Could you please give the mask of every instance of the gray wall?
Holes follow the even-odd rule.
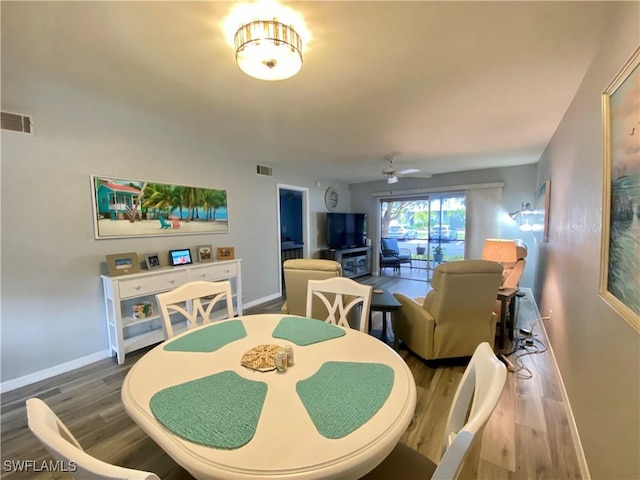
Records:
[[[2,65],[2,109],[33,115],[36,131],[34,136],[2,131],[1,225],[2,233],[1,257],[1,378],[3,382],[103,352],[107,349],[107,333],[100,278],[106,254],[134,251],[140,255],[205,244],[236,247],[236,258],[242,258],[244,301],[251,302],[277,294],[279,285],[277,209],[277,182],[309,188],[311,222],[309,250],[313,257],[324,244],[324,231],[318,231],[324,217],[324,191],[330,184],[339,189],[342,212],[351,209],[347,184],[322,178],[311,178],[302,172],[274,168],[274,177],[256,176],[255,165],[264,162],[264,158],[237,158],[231,142],[224,143],[210,135],[184,130],[172,120],[119,102],[117,98],[102,97],[88,86],[84,89],[58,83],[56,72],[45,72],[39,75],[25,67],[6,69]],[[176,236],[151,238],[94,240],[90,180],[91,174],[228,189],[230,234]],[[11,46],[3,41],[3,51]]]
[[[536,165],[523,165],[525,166],[495,168],[436,175],[430,178],[415,178],[405,177],[395,184],[389,185],[384,180],[350,185],[352,197],[352,208],[356,211],[368,214],[368,234],[374,241],[374,246],[377,250],[375,224],[375,219],[380,215],[379,208],[379,197],[371,196],[376,193],[393,191],[394,194],[400,194],[404,191],[445,188],[469,185],[487,184],[500,182],[504,183],[502,195],[502,207],[499,236],[501,238],[518,238],[523,240],[529,250],[527,261],[533,267],[526,268],[520,285],[531,289],[535,276],[535,265],[536,261],[533,236],[531,232],[521,232],[514,221],[505,221],[506,214],[520,209],[522,203],[533,202],[536,186]]]
[[[613,311],[598,295],[601,240],[603,161],[601,94],[638,45],[640,37],[640,3],[627,1],[620,9],[606,42],[596,57],[571,105],[539,163],[538,182],[551,178],[550,242],[541,246],[539,305],[543,316],[552,310],[552,319],[545,323],[571,403],[592,478],[597,479],[640,479],[640,339],[638,333],[620,316]]]

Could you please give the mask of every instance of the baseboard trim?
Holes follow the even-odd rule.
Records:
[[[588,466],[579,434],[568,396],[556,358],[543,320],[538,322],[544,332],[545,336],[548,340],[547,348],[553,360],[553,364],[558,378],[562,397],[566,406],[567,414],[571,435],[574,441],[577,457],[582,480],[590,480],[591,478]],[[537,314],[537,318],[542,318],[535,300],[533,303]],[[533,295],[530,288],[522,288],[521,291],[527,291],[533,300]]]
[[[273,300],[280,298],[281,298],[281,296],[278,292],[273,294],[269,295],[243,304],[243,309],[250,308],[267,302]]]
[[[99,352],[39,371],[0,383],[0,393],[4,393],[44,380],[99,361],[110,356],[110,350],[105,350]]]

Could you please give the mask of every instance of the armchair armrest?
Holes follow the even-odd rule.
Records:
[[[395,312],[393,316],[393,322],[394,334],[406,344],[414,352],[426,359],[433,358],[433,341],[435,329],[435,319],[421,304],[401,293],[394,293],[394,297],[402,304],[402,308]]]

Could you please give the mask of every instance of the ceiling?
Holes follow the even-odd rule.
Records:
[[[266,82],[247,77],[235,64],[233,50],[223,37],[222,24],[233,3],[217,2],[2,2],[3,76],[6,68],[21,66],[115,100],[129,103],[200,129],[249,161],[279,168],[303,166],[318,177],[339,178],[351,183],[383,179],[384,157],[399,151],[397,168],[419,168],[423,173],[434,174],[481,168],[528,164],[537,162],[575,94],[604,36],[613,2],[313,2],[285,2],[302,15],[313,38],[305,49],[303,70],[295,77],[279,82]]]

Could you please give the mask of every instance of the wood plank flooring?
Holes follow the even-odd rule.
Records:
[[[28,429],[24,405],[27,398],[34,396],[42,398],[68,426],[88,453],[113,464],[156,472],[161,478],[172,480],[190,477],[130,420],[123,409],[120,398],[120,386],[129,369],[144,354],[145,350],[129,355],[122,366],[112,358],[3,394],[0,398],[1,412],[0,416],[2,479],[60,479],[69,477],[59,473],[44,472],[40,473],[11,471],[6,461],[31,460],[41,461],[52,459]],[[463,473],[463,478],[496,479],[565,479],[580,478],[580,471],[561,393],[550,353],[523,356],[521,360],[531,372],[532,378],[523,378],[527,372],[510,373],[501,399],[484,432],[483,441],[473,460],[468,462]],[[443,433],[448,412],[455,390],[465,368],[463,360],[429,364],[401,346],[400,353],[412,370],[417,386],[417,404],[415,414],[401,441],[435,461],[439,461]],[[361,282],[412,296],[423,296],[430,287],[424,282],[389,276],[360,278]],[[530,326],[536,321],[537,309],[531,295],[519,299],[518,325]],[[246,314],[279,312],[283,300],[277,300],[247,310]],[[379,334],[381,327],[381,314],[373,313],[373,334]],[[538,339],[546,345],[547,339],[539,326],[534,329]],[[524,354],[526,350],[519,350],[516,355]]]

